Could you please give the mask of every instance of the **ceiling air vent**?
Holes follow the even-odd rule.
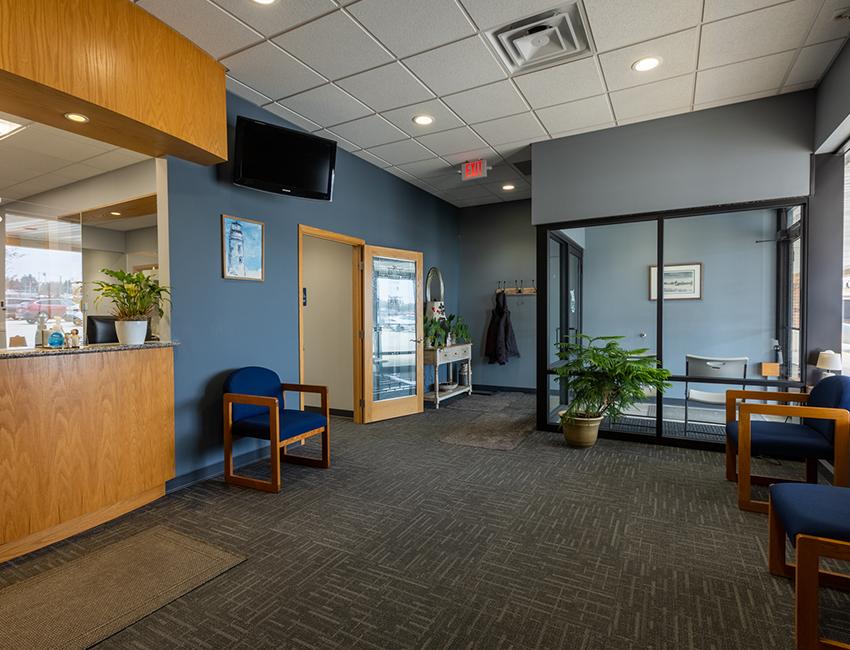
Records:
[[[591,52],[581,9],[577,0],[560,5],[555,8],[489,31],[487,35],[493,45],[512,73],[545,66],[570,58],[578,58]]]

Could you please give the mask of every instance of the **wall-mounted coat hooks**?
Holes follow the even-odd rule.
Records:
[[[536,295],[537,292],[534,279],[530,281],[530,286],[526,285],[524,280],[514,280],[512,286],[506,281],[499,281],[497,287],[496,293],[503,293],[507,296],[516,295]]]

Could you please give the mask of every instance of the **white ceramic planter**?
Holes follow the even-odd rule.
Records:
[[[148,325],[148,320],[140,320],[135,321],[116,321],[115,324],[117,336],[121,344],[126,345],[143,345],[145,341]]]

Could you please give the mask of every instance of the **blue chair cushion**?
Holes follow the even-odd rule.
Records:
[[[304,411],[288,409],[280,409],[280,439],[285,440],[312,430],[322,428],[327,425],[327,420],[323,414],[310,411]],[[268,409],[264,408],[262,413],[253,415],[234,421],[232,428],[233,435],[269,439],[269,414]]]
[[[803,534],[850,542],[850,488],[825,485],[782,483],[769,486],[772,506],[787,532],[789,538],[794,545],[797,534]]]
[[[850,410],[850,377],[838,375],[825,378],[816,385],[812,391],[806,405],[816,407],[839,408]],[[834,439],[834,422],[830,420],[807,418],[802,421],[808,426],[816,430],[832,444]]]
[[[236,393],[277,398],[282,405],[281,382],[280,378],[274,371],[260,367],[245,367],[232,372],[225,381],[224,388],[224,393]],[[233,404],[233,415],[234,421],[239,421],[259,415],[265,415],[267,426],[268,408],[261,406]]]
[[[833,445],[816,430],[803,424],[751,420],[751,454],[768,456],[773,458],[794,459],[812,458],[833,459],[834,455]],[[726,434],[736,451],[738,446],[738,421],[726,423]]]

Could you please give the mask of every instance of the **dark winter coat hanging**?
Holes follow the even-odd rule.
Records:
[[[519,357],[520,355],[517,345],[514,331],[511,323],[510,312],[507,306],[505,292],[496,292],[496,305],[492,312],[487,332],[485,347],[485,354],[490,364],[497,363],[504,366],[510,357]]]

